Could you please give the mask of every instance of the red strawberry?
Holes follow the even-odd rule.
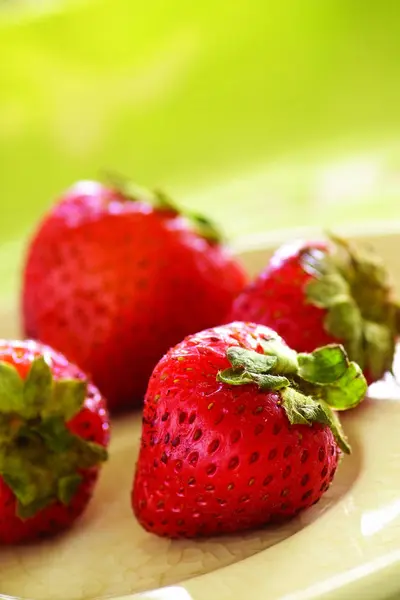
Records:
[[[0,340],[0,543],[9,544],[32,540],[55,533],[69,527],[84,510],[90,500],[101,464],[107,457],[106,447],[109,439],[109,423],[104,401],[97,389],[87,382],[83,373],[61,355],[50,348],[33,341],[15,342]]]
[[[111,410],[141,403],[152,370],[165,351],[189,333],[221,323],[236,295],[245,287],[246,279],[241,267],[218,241],[216,231],[208,221],[194,214],[185,219],[162,193],[147,194],[142,201],[139,193],[132,197],[98,183],[85,182],[75,185],[46,216],[37,231],[28,252],[23,284],[23,319],[27,336],[43,341],[62,352],[89,374],[106,398]]]
[[[392,367],[397,333],[396,317],[398,310],[393,294],[393,288],[387,271],[382,262],[370,250],[362,250],[339,238],[333,237],[329,243],[316,241],[302,241],[283,246],[274,255],[264,271],[237,297],[226,320],[249,320],[269,326],[278,332],[292,348],[300,352],[310,352],[315,348],[332,342],[343,344],[350,358],[360,364],[369,383],[378,380]]]
[[[237,322],[191,335],[167,353],[157,365],[151,377],[145,400],[141,446],[132,493],[133,511],[144,528],[161,536],[190,537],[238,531],[263,525],[273,520],[291,517],[318,501],[332,481],[339,458],[339,447],[345,452],[351,451],[332,407],[343,410],[358,403],[366,392],[366,382],[358,366],[349,362],[342,346],[332,345],[318,350],[311,354],[295,354],[277,334],[265,326]]]

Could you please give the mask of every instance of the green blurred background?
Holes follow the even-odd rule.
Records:
[[[16,263],[29,230],[58,194],[78,178],[95,178],[108,169],[132,176],[139,184],[163,186],[181,202],[210,213],[232,238],[282,227],[310,225],[333,226],[345,222],[391,222],[400,217],[400,3],[370,0],[235,0],[191,2],[187,0],[96,0],[61,2],[48,0],[0,0],[0,273],[4,290],[14,290],[18,283]]]

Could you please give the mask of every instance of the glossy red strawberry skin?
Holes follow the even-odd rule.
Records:
[[[126,201],[119,193],[98,184],[89,182],[74,186],[46,216],[36,232],[28,252],[24,274],[22,303],[24,328],[27,335],[55,347],[87,372],[107,399],[111,410],[141,404],[152,369],[165,351],[189,333],[221,323],[236,295],[243,289],[246,279],[243,269],[220,245],[207,241],[191,230],[184,219],[170,212],[156,210],[146,203]]]
[[[280,403],[279,393],[260,391],[256,385],[228,386],[216,380],[217,372],[230,366],[226,357],[227,347],[238,345],[261,352],[260,339],[270,337],[270,330],[264,326],[247,323],[234,323],[205,331],[189,337],[166,354],[156,367],[150,381],[145,400],[141,446],[132,493],[133,510],[142,526],[155,534],[171,537],[193,537],[233,532],[264,525],[271,521],[289,518],[318,501],[331,482],[338,463],[339,451],[330,429],[316,424],[310,427],[302,425],[291,426]]]
[[[99,472],[99,468],[95,467],[81,472],[83,480],[69,506],[64,506],[61,502],[54,503],[39,512],[33,517],[22,521],[16,514],[16,498],[11,490],[0,476],[0,544],[13,544],[35,540],[39,538],[55,534],[70,527],[74,522],[84,511],[92,496]],[[67,378],[80,379],[87,379],[82,371],[74,365],[67,361],[65,357],[49,347],[30,340],[21,342],[0,340],[0,360],[8,363],[16,367],[21,377],[25,378],[33,359],[44,354],[55,379]],[[67,424],[72,432],[86,440],[95,442],[105,447],[108,446],[110,434],[109,420],[105,401],[95,386],[89,383],[84,408]]]
[[[313,275],[306,272],[301,263],[301,255],[306,249],[315,250],[324,253],[330,252],[328,246],[321,242],[303,242],[286,245],[277,252],[264,271],[240,293],[233,303],[232,307],[226,319],[227,323],[233,320],[253,321],[270,327],[283,337],[289,346],[299,352],[311,352],[316,348],[331,343],[341,343],[326,331],[324,325],[326,310],[312,305],[307,301],[305,289],[308,283],[313,279]]]

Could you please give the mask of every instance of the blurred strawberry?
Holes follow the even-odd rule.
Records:
[[[130,407],[141,403],[151,371],[164,352],[187,334],[221,322],[236,296],[247,283],[243,269],[221,244],[219,234],[208,220],[191,213],[182,214],[163,193],[114,189],[92,182],[81,182],[70,189],[46,216],[38,228],[28,251],[23,282],[23,319],[26,335],[51,345],[61,351],[88,373],[107,399],[111,409]]]
[[[92,495],[101,464],[107,457],[107,447],[109,439],[109,423],[104,401],[97,389],[87,381],[83,373],[61,355],[50,348],[32,341],[23,342],[0,340],[0,543],[8,544],[26,541],[53,534],[69,527],[85,509]]]
[[[360,364],[369,383],[378,380],[392,367],[398,328],[398,304],[395,299],[393,285],[385,265],[372,251],[359,248],[345,240],[332,236],[330,242],[302,241],[285,245],[276,252],[265,269],[235,300],[226,320],[249,320],[272,327],[284,338],[291,347],[300,352],[310,352],[317,347],[334,342],[343,344],[350,358]]]

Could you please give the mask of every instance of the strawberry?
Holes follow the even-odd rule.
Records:
[[[26,335],[55,347],[87,372],[106,398],[110,409],[126,408],[141,403],[152,370],[165,351],[189,333],[221,323],[237,294],[245,287],[246,279],[243,269],[222,244],[213,225],[201,216],[183,213],[161,192],[123,191],[92,182],[81,182],[70,189],[44,218],[34,236],[27,255],[23,284],[23,320]]]
[[[60,354],[34,341],[12,341],[0,340],[0,543],[9,544],[32,540],[56,533],[69,527],[84,510],[91,498],[101,463],[106,460],[109,435],[109,423],[104,401],[97,389],[87,381],[83,373]]]
[[[234,532],[264,525],[271,521],[289,518],[318,501],[333,479],[341,451],[348,453],[350,449],[333,408],[343,410],[357,404],[365,394],[366,382],[358,365],[349,361],[341,345],[329,345],[310,354],[295,354],[272,329],[251,323],[236,322],[191,335],[168,352],[157,365],[151,377],[145,399],[141,445],[131,497],[134,512],[144,528],[161,536],[188,537]]]
[[[292,348],[299,352],[311,352],[314,348],[331,343],[342,343],[349,357],[360,365],[369,383],[379,380],[392,366],[398,327],[398,306],[394,298],[392,282],[382,261],[370,249],[361,249],[345,240],[332,236],[330,241],[301,241],[285,245],[276,252],[265,269],[235,300],[226,320],[249,320],[271,327],[279,333]]]

